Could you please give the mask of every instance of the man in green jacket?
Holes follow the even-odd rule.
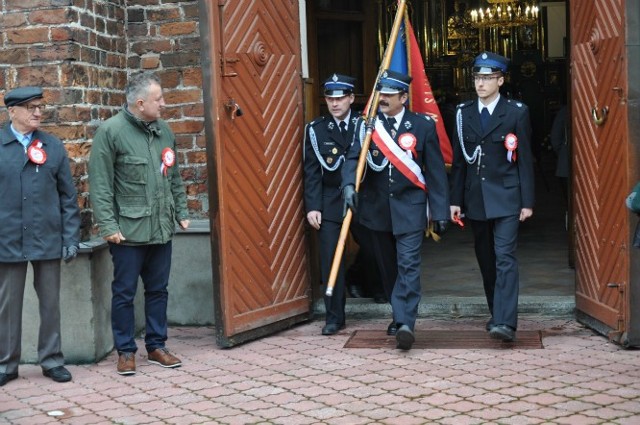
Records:
[[[168,368],[181,366],[181,361],[166,349],[168,284],[172,249],[171,240],[175,232],[176,221],[182,229],[188,228],[186,197],[178,168],[176,164],[175,137],[167,124],[159,117],[165,105],[159,78],[149,71],[133,75],[126,88],[126,104],[121,111],[99,127],[94,138],[89,165],[90,192],[94,216],[101,236],[108,241],[114,267],[114,279],[112,283],[112,327],[115,346],[119,355],[117,372],[122,375],[135,374],[135,355],[137,348],[134,338],[135,324],[133,303],[139,276],[144,283],[146,325],[145,342],[149,362]]]

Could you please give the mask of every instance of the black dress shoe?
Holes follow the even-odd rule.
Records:
[[[388,326],[387,331],[387,335],[391,336],[395,336],[397,332],[398,328],[396,323],[394,322],[396,321],[392,321]]]
[[[415,340],[414,332],[406,325],[401,325],[398,329],[396,334],[397,348],[403,350],[410,350]]]
[[[0,386],[3,386],[9,382],[9,381],[14,380],[18,378],[18,374],[17,372],[15,373],[8,373],[10,374],[4,373],[0,373]]]
[[[496,339],[501,340],[504,342],[512,342],[515,338],[515,330],[510,327],[506,325],[494,325],[489,332],[490,337]]]
[[[322,335],[332,335],[336,334],[339,330],[341,330],[345,328],[345,323],[341,324],[329,323],[331,324],[326,324],[322,329]]]
[[[56,382],[66,382],[71,381],[72,377],[71,373],[63,366],[58,366],[47,370],[43,369],[43,375],[50,378]]]
[[[377,293],[373,295],[374,302],[378,304],[384,304],[388,303],[388,300],[385,294],[383,293]]]
[[[365,297],[364,293],[362,289],[359,285],[353,284],[351,284],[347,287],[350,297],[355,298],[363,298]]]
[[[488,333],[491,329],[491,328],[495,326],[494,321],[493,323],[493,318],[492,318],[487,321],[485,328]]]

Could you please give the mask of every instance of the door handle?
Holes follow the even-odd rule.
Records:
[[[606,120],[608,115],[609,109],[607,106],[603,107],[600,112],[602,114],[599,116],[599,112],[596,106],[594,106],[591,111],[593,121],[596,126],[602,126]]]
[[[224,104],[225,108],[229,113],[232,120],[243,115],[243,112],[239,105],[237,104],[233,98],[231,98]]]

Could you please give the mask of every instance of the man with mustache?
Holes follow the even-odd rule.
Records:
[[[360,223],[371,230],[372,245],[393,312],[393,322],[388,326],[387,333],[396,336],[397,349],[410,350],[415,340],[414,330],[421,293],[420,270],[422,244],[429,217],[434,223],[434,231],[441,235],[448,227],[449,207],[448,181],[436,131],[435,123],[431,117],[411,112],[404,106],[407,101],[411,77],[401,73],[388,70],[383,73],[377,88],[380,98],[374,133],[367,155],[367,167],[359,192],[355,192],[356,169],[365,133],[366,123],[361,118],[356,125],[354,141],[348,153],[343,172],[343,195],[346,206],[359,213]]]

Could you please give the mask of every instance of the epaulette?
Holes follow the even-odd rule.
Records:
[[[422,113],[417,113],[417,115],[427,120],[428,121],[432,121],[432,117],[430,115]]]
[[[463,102],[457,105],[457,108],[461,108],[459,109],[465,108],[472,105],[477,101],[474,100],[470,100]]]
[[[515,100],[511,99],[507,99],[507,104],[513,106],[511,107],[521,108],[524,106],[525,106],[522,102]]]
[[[313,127],[320,123],[325,121],[326,117],[322,116],[316,118],[308,124],[308,126]]]

